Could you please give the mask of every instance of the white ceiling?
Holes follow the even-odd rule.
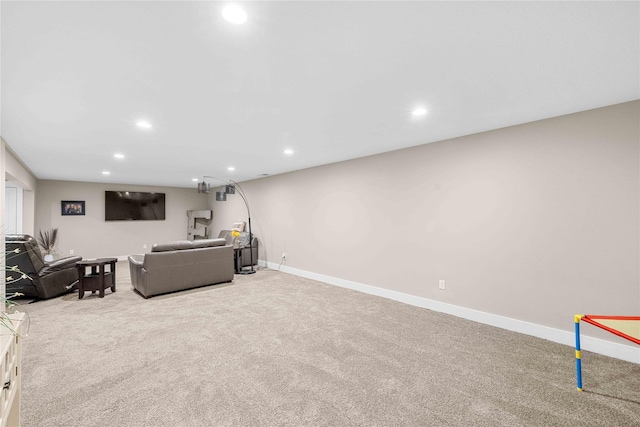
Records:
[[[614,104],[640,98],[640,2],[241,2],[249,18],[243,26],[227,23],[220,14],[225,2],[23,2],[1,1],[1,136],[39,179],[47,179],[186,187],[195,186],[191,179],[209,175],[241,181],[344,160]],[[429,113],[421,119],[411,118],[412,108],[426,105]],[[148,120],[154,128],[145,130],[135,126],[138,120]],[[291,157],[283,154],[285,147],[296,151]],[[125,154],[125,159],[114,159],[115,152]]]

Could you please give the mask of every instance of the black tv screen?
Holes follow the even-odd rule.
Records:
[[[136,192],[126,191],[105,191],[105,221],[130,220],[165,220],[165,193]]]

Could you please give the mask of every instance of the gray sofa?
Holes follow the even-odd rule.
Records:
[[[249,244],[249,232],[241,232],[239,238],[238,237],[240,247],[243,247],[242,252],[242,267],[246,267],[251,265],[251,254]],[[221,230],[217,238],[223,238],[228,245],[233,245],[233,238],[231,230]],[[254,233],[252,235],[253,247],[253,264],[256,265],[258,264],[258,240]]]
[[[233,246],[227,245],[225,239],[207,239],[193,241],[179,241],[162,244],[154,245],[151,252],[144,255],[132,255],[128,257],[132,284],[139,293],[146,298],[156,295],[199,287],[214,284],[232,281],[234,276],[234,267]]]

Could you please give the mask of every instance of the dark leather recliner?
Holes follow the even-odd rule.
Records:
[[[5,257],[5,275],[12,278],[12,280],[6,279],[6,296],[11,296],[17,292],[22,293],[26,297],[46,299],[61,295],[71,290],[78,283],[78,271],[75,265],[76,262],[82,260],[82,256],[72,256],[46,263],[35,239],[31,236],[22,234],[14,235],[5,235],[6,252]],[[11,271],[12,267],[20,271]],[[27,277],[21,277],[23,272]]]
[[[251,254],[249,244],[249,232],[241,232],[238,238],[239,242],[239,246],[243,248],[242,251],[242,267],[251,266]],[[258,264],[258,240],[255,234],[252,233],[252,239],[253,243],[251,246],[253,249],[253,264],[256,265]],[[219,234],[218,238],[224,238],[228,245],[233,245],[233,238],[231,230],[221,230]]]

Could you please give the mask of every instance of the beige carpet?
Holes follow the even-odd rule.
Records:
[[[584,354],[584,393],[576,392],[573,348],[274,271],[262,270],[252,276],[236,276],[234,282],[145,300],[131,290],[126,263],[119,262],[118,291],[103,298],[87,295],[79,301],[76,293],[26,306],[32,320],[28,337],[23,341],[22,426],[487,426],[640,426],[640,366],[590,353]]]

